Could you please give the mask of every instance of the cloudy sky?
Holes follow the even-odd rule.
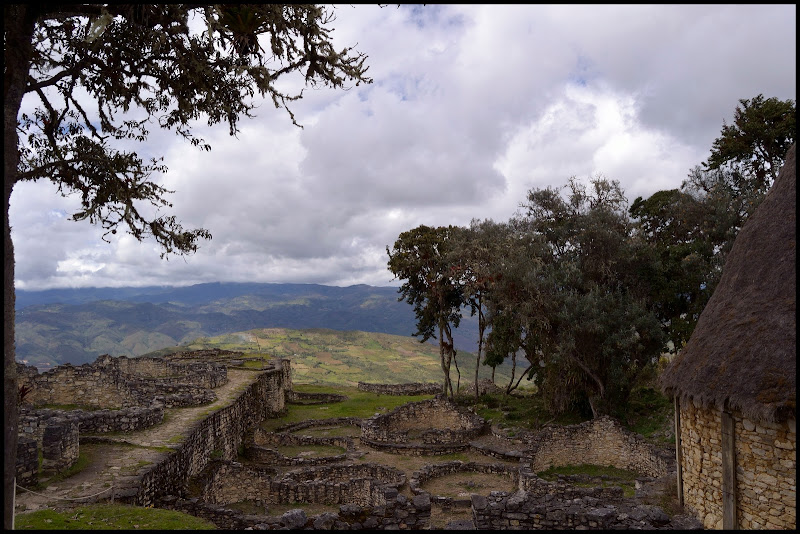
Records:
[[[387,268],[387,251],[401,232],[420,226],[468,225],[473,218],[508,221],[531,188],[562,187],[572,175],[583,180],[599,175],[620,182],[629,200],[679,186],[691,168],[704,161],[725,120],[730,123],[739,100],[759,95],[796,100],[796,5],[529,5],[337,6],[333,37],[338,49],[353,45],[367,55],[373,84],[342,90],[308,90],[292,108],[304,129],[294,127],[286,114],[265,101],[255,119],[242,122],[239,138],[230,138],[225,126],[202,132],[213,148],[203,153],[170,133],[155,133],[141,154],[163,155],[170,172],[155,179],[171,190],[172,211],[186,228],[207,228],[213,235],[195,255],[161,260],[157,244],[117,233],[110,244],[102,241],[100,229],[68,218],[79,206],[77,197],[62,198],[50,183],[17,184],[12,196],[10,218],[16,254],[16,288],[32,290],[65,287],[184,285],[214,281],[315,283],[342,286],[362,283],[379,286],[399,285]]]

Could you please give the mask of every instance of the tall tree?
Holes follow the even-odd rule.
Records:
[[[759,95],[751,100],[741,100],[735,111],[733,125],[723,124],[721,135],[714,141],[708,161],[691,169],[679,190],[657,192],[647,199],[637,198],[631,206],[630,213],[637,223],[637,233],[648,242],[658,261],[657,273],[652,277],[657,314],[671,342],[670,351],[678,352],[689,338],[704,307],[717,285],[727,256],[741,227],[762,201],[782,164],[786,152],[794,141],[796,128],[794,101],[784,101]]]
[[[339,88],[349,84],[369,83],[364,55],[349,48],[335,49],[330,36],[333,14],[328,7],[315,5],[209,4],[4,4],[4,296],[4,527],[12,527],[17,434],[17,387],[14,342],[14,253],[8,216],[13,187],[19,182],[47,179],[55,183],[63,194],[78,193],[82,207],[71,218],[101,224],[107,238],[121,229],[140,240],[151,236],[163,247],[164,255],[194,253],[199,240],[212,237],[206,229],[184,230],[172,215],[148,217],[139,206],[170,207],[166,197],[171,192],[149,180],[152,175],[167,170],[159,159],[143,160],[130,146],[146,142],[152,125],[170,130],[201,149],[210,150],[208,143],[192,134],[192,125],[201,118],[211,125],[226,123],[231,135],[237,134],[239,119],[250,117],[260,98],[268,98],[297,124],[288,104],[302,97],[302,92],[290,95],[278,89],[277,81],[295,73],[304,77],[306,84]],[[32,111],[20,114],[24,98]]]
[[[452,255],[453,273],[464,292],[464,296],[472,316],[478,315],[478,340],[474,377],[474,393],[477,399],[479,395],[479,371],[484,351],[488,321],[486,313],[487,297],[498,276],[498,258],[509,256],[508,226],[489,220],[480,221],[474,218],[468,228],[454,227],[451,237],[453,244],[450,249]]]
[[[552,394],[551,407],[566,407],[563,379],[569,381],[572,391],[566,401],[587,400],[594,416],[611,413],[625,404],[637,377],[655,361],[664,347],[664,337],[659,323],[649,308],[648,297],[651,293],[648,265],[652,258],[639,240],[634,237],[627,213],[627,201],[618,183],[599,177],[591,179],[591,191],[573,178],[568,182],[566,199],[555,189],[533,190],[528,193],[527,213],[532,230],[544,237],[548,244],[553,268],[549,278],[552,289],[547,300],[558,306],[555,313],[549,313],[549,350],[544,353],[545,367],[541,370],[544,395]]]
[[[488,294],[487,308],[491,331],[487,339],[486,363],[499,364],[508,356],[512,361],[512,377],[505,389],[507,394],[516,389],[524,378],[532,378],[532,371],[538,368],[544,352],[547,348],[551,327],[551,315],[553,311],[552,287],[550,277],[551,265],[547,263],[550,259],[541,236],[532,230],[528,221],[521,218],[512,218],[504,227],[503,253],[493,257],[492,268],[495,273]],[[526,368],[516,378],[517,356],[522,356],[527,362]]]
[[[444,376],[443,393],[451,398],[454,394],[450,373],[451,366],[456,354],[453,341],[452,329],[459,326],[464,302],[463,291],[455,276],[450,251],[454,227],[430,227],[422,225],[411,230],[401,233],[390,251],[387,245],[388,267],[395,277],[404,281],[398,291],[401,295],[400,300],[404,300],[413,306],[417,320],[417,331],[412,335],[420,337],[420,342],[438,338],[441,364]]]
[[[748,175],[747,181],[755,192],[765,194],[776,178],[785,156],[796,136],[796,109],[794,100],[782,101],[774,97],[765,99],[762,93],[751,99],[741,99],[734,112],[734,124],[728,125],[724,120],[721,134],[713,143],[711,154],[704,166],[709,169],[716,169],[726,165],[740,166],[743,174]]]

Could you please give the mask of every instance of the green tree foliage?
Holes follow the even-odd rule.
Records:
[[[474,383],[475,398],[479,396],[478,378],[489,322],[487,315],[487,295],[500,275],[497,263],[498,258],[509,257],[508,226],[489,220],[480,221],[474,218],[468,228],[454,227],[451,233],[450,261],[453,267],[453,274],[463,290],[471,315],[478,315],[478,348],[476,356]]]
[[[439,340],[440,359],[444,377],[443,392],[451,398],[454,394],[450,373],[452,363],[456,356],[451,329],[457,328],[460,323],[464,301],[463,289],[454,273],[451,251],[452,244],[451,237],[455,230],[452,226],[435,228],[422,225],[414,229],[401,233],[390,251],[387,245],[388,267],[397,279],[405,280],[398,291],[401,295],[400,300],[404,300],[413,306],[417,321],[417,331],[412,335],[420,337],[420,342],[425,342],[432,338]]]
[[[335,50],[330,37],[333,14],[328,7],[315,5],[209,4],[4,4],[4,176],[5,192],[4,293],[4,361],[5,417],[4,455],[5,524],[8,529],[13,516],[12,503],[17,429],[17,394],[14,343],[14,258],[8,218],[10,197],[16,182],[46,179],[56,184],[62,194],[78,194],[82,207],[71,218],[99,224],[106,230],[105,238],[122,228],[138,239],[154,238],[168,255],[194,253],[199,240],[212,237],[206,229],[185,230],[174,217],[159,212],[170,207],[167,190],[149,179],[167,169],[159,158],[144,159],[135,150],[136,144],[146,142],[152,127],[171,130],[195,146],[208,150],[210,145],[192,134],[192,126],[203,120],[207,125],[226,124],[231,135],[237,134],[239,119],[252,116],[260,98],[269,98],[277,108],[283,108],[297,125],[288,105],[303,95],[283,93],[276,83],[293,73],[304,77],[306,84],[334,87],[372,82],[366,75],[365,56],[349,48]],[[25,97],[27,112],[19,114]]]
[[[678,190],[659,191],[647,199],[637,198],[630,207],[630,214],[636,221],[638,235],[649,243],[652,253],[657,259],[653,280],[655,310],[671,342],[671,351],[678,352],[689,339],[701,313],[716,287],[722,273],[722,267],[740,229],[765,196],[780,168],[786,152],[795,139],[795,106],[792,100],[765,99],[760,95],[750,100],[741,100],[734,113],[734,125],[723,124],[721,136],[714,141],[710,158],[702,165],[693,168]]]
[[[532,370],[537,367],[548,339],[549,322],[553,301],[551,297],[552,286],[549,281],[549,270],[551,266],[545,263],[548,259],[541,236],[532,231],[527,220],[513,217],[505,226],[504,253],[496,255],[493,260],[495,275],[488,293],[487,311],[492,330],[487,337],[487,349],[484,364],[496,366],[509,357],[512,363],[512,377],[505,389],[508,394],[518,387],[522,379],[531,377]],[[522,356],[527,363],[526,367],[515,380],[518,356]]]
[[[765,99],[762,93],[752,99],[742,99],[735,110],[733,124],[729,125],[724,122],[720,136],[713,143],[711,154],[704,166],[708,169],[717,169],[723,166],[741,167],[741,174],[746,175],[744,182],[753,193],[764,195],[776,178],[785,156],[796,136],[796,109],[794,100],[782,101],[774,97]]]
[[[537,370],[541,391],[556,413],[577,402],[587,401],[594,416],[612,413],[624,407],[638,377],[653,365],[664,348],[665,340],[658,321],[650,308],[652,257],[634,234],[627,213],[627,201],[618,183],[598,177],[590,180],[592,191],[572,178],[568,183],[566,199],[554,188],[530,190],[526,207],[532,231],[544,237],[548,247],[546,264],[551,266],[544,280],[549,290],[542,299],[550,307],[542,317],[548,321],[548,327],[539,330],[549,338],[542,351],[543,368]]]

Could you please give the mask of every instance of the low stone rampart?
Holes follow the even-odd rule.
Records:
[[[347,396],[339,394],[325,393],[311,393],[291,391],[288,393],[287,402],[295,404],[313,405],[316,404],[326,404],[334,402],[340,402],[347,400]]]
[[[701,530],[701,524],[691,517],[682,515],[671,518],[660,507],[641,504],[632,499],[624,499],[620,488],[577,488],[566,485],[550,484],[544,481],[547,491],[530,492],[521,489],[514,493],[493,492],[488,495],[471,495],[474,528],[478,530]]]
[[[283,432],[269,432],[257,427],[246,439],[244,455],[250,460],[257,461],[268,465],[283,466],[306,466],[327,464],[344,461],[350,458],[352,453],[355,449],[355,444],[353,439],[349,437],[316,437],[292,434]],[[279,452],[275,447],[288,446],[312,446],[316,445],[340,447],[346,451],[342,454],[316,457],[312,456],[298,457],[286,456]]]
[[[314,419],[293,423],[286,424],[275,429],[276,433],[298,433],[303,430],[308,428],[317,427],[353,426],[361,427],[363,419],[355,417],[338,417],[340,418],[318,419]]]
[[[457,473],[466,472],[473,472],[506,476],[516,487],[519,483],[519,467],[502,464],[455,461],[426,465],[414,473],[409,481],[409,488],[414,494],[429,493],[422,487],[430,480]],[[431,495],[431,503],[446,507],[451,506],[455,503],[453,498],[445,496]],[[468,498],[464,504],[469,507]]]
[[[427,530],[430,524],[431,505],[428,494],[421,494],[410,499],[398,492],[395,488],[385,486],[383,500],[385,504],[377,507],[352,504],[340,505],[337,513],[330,512],[309,517],[302,509],[293,509],[279,516],[257,515],[247,515],[223,506],[210,504],[198,499],[189,500],[171,497],[160,502],[159,507],[182,511],[212,522],[220,529],[231,530],[413,530]]]
[[[161,498],[170,495],[183,498],[187,493],[189,480],[199,474],[213,457],[228,460],[235,459],[247,433],[264,419],[277,416],[285,411],[285,375],[290,372],[288,360],[280,360],[272,368],[260,371],[255,381],[231,404],[211,414],[191,431],[179,448],[143,476],[137,493],[133,499],[133,504],[144,506],[152,505]]]
[[[438,396],[432,399],[404,404],[388,413],[374,416],[362,422],[361,442],[373,448],[393,452],[416,455],[429,454],[444,454],[469,448],[469,441],[485,433],[487,426],[483,418],[471,412],[462,409],[443,397]]]
[[[216,396],[211,389],[227,383],[227,369],[221,364],[200,362],[177,364],[158,358],[131,358],[102,355],[94,363],[77,366],[66,364],[40,374],[31,366],[18,365],[19,385],[29,390],[24,399],[24,405],[36,407],[47,405],[78,405],[96,408],[117,409],[149,405],[157,396],[168,408],[203,404],[216,400]]]
[[[151,427],[163,421],[164,407],[161,403],[154,403],[147,407],[137,407],[118,410],[98,410],[94,411],[43,409],[37,410],[21,409],[19,423],[20,433],[37,434],[37,428],[43,428],[50,420],[63,419],[77,423],[79,432],[87,433],[131,432]]]
[[[221,462],[214,462],[204,474],[201,499],[212,504],[229,504],[245,501],[254,501],[261,505],[294,503],[339,504],[356,504],[362,506],[386,506],[385,488],[397,488],[405,483],[405,476],[396,469],[378,464],[342,463],[334,465],[309,467],[290,471],[279,477],[274,476],[275,470],[271,467],[244,466],[237,462]]]
[[[169,383],[191,384],[205,388],[212,389],[219,387],[227,383],[227,371],[226,366],[211,362],[174,363],[163,358],[142,357],[130,358],[125,356],[113,357],[106,355],[98,358],[94,365],[116,366],[123,373],[141,378],[159,379]]]
[[[304,446],[322,445],[342,447],[346,450],[353,450],[355,446],[353,438],[343,436],[319,437],[306,436],[283,432],[270,432],[260,428],[253,429],[252,441],[255,445],[266,446],[270,445],[277,446]]]
[[[370,383],[358,382],[357,386],[358,390],[379,394],[401,396],[426,395],[430,394],[435,395],[442,392],[442,385],[435,383],[415,383],[393,384]]]
[[[536,433],[526,434],[524,441],[528,449],[525,453],[531,458],[533,471],[540,472],[552,467],[587,464],[600,465],[632,470],[656,479],[675,471],[675,461],[674,452],[658,449],[638,435],[625,430],[619,423],[610,417],[605,416],[575,425],[563,426],[549,426]]]

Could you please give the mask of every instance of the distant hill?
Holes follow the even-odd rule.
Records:
[[[398,300],[397,288],[360,285],[345,287],[303,284],[211,283],[182,287],[107,288],[60,289],[40,291],[17,290],[16,295],[16,358],[41,369],[66,363],[77,365],[93,361],[102,354],[137,356],[164,348],[188,344],[198,339],[260,328],[308,329],[312,328],[383,333],[410,337],[416,330],[413,307]],[[455,345],[460,351],[475,352],[477,344],[477,321],[467,314],[455,334]]]
[[[439,359],[438,346],[420,343],[412,337],[354,331],[340,331],[322,328],[295,330],[280,328],[263,328],[200,339],[184,346],[164,348],[148,355],[156,356],[182,350],[195,350],[216,348],[256,354],[260,353],[292,360],[292,383],[331,385],[355,387],[359,381],[378,383],[443,382],[443,375]],[[458,362],[461,374],[460,385],[464,387],[474,381],[475,361],[473,354],[459,353]],[[505,386],[510,379],[511,367],[507,364],[497,368],[495,375],[496,383]],[[491,379],[491,367],[480,367],[479,379]],[[455,387],[459,378],[454,365],[450,372]]]

